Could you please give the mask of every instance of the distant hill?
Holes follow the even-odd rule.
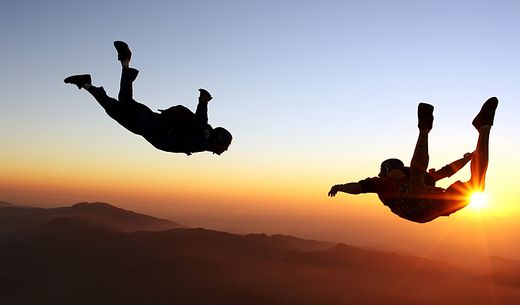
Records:
[[[109,204],[100,202],[92,203],[82,202],[69,207],[49,208],[39,208],[27,207],[21,208],[5,203],[0,214],[0,236],[21,230],[30,229],[43,225],[59,218],[69,218],[87,225],[99,227],[117,231],[128,232],[143,230],[157,231],[183,227],[183,226],[168,220],[161,219],[127,210],[119,208]]]
[[[0,237],[0,304],[64,305],[69,304],[85,305],[140,304],[162,305],[173,304],[229,304],[276,305],[287,304],[320,305],[357,304],[361,305],[378,304],[420,305],[447,304],[471,305],[488,304],[520,304],[520,290],[506,283],[495,285],[489,290],[490,277],[472,273],[441,261],[386,252],[362,249],[348,245],[306,240],[290,236],[257,234],[240,235],[199,228],[179,228],[160,231],[116,230],[114,226],[99,226],[110,219],[135,224],[135,219],[150,219],[143,215],[119,209],[110,205],[81,203],[68,208],[49,209],[54,216],[37,225],[21,229]],[[3,215],[3,207],[0,218],[0,225],[9,219]],[[39,208],[32,213],[43,213]],[[19,217],[12,210],[12,217]]]
[[[333,246],[335,243],[321,241],[311,240],[307,240],[287,235],[278,234],[270,236],[263,234],[249,234],[245,235],[245,239],[253,242],[258,245],[264,244],[268,244],[272,246],[276,246],[283,249],[290,249],[304,251],[316,251],[325,250]]]
[[[10,203],[2,201],[0,201],[0,208],[5,207],[11,207],[14,206]]]
[[[489,258],[484,262],[484,266],[487,266],[489,271],[486,275],[490,278],[495,282],[504,285],[510,286],[520,290],[520,260],[516,260],[499,257],[494,256]]]

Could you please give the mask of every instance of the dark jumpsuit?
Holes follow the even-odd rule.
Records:
[[[194,152],[199,152],[207,150],[212,128],[207,122],[207,102],[199,102],[195,114],[187,108],[181,105],[174,106],[160,113],[154,112],[145,105],[138,102],[133,99],[133,95],[132,84],[137,75],[137,70],[128,68],[122,70],[118,100],[108,97],[103,87],[96,87],[92,86],[88,90],[105,110],[109,116],[131,132],[142,136],[151,144],[156,148],[164,151],[173,152],[185,153],[189,155]]]
[[[380,200],[395,214],[403,218],[414,222],[423,223],[431,221],[440,216],[448,216],[466,206],[469,202],[468,194],[469,190],[468,184],[458,181],[452,184],[446,189],[435,187],[435,182],[443,178],[451,176],[453,172],[447,165],[441,169],[431,174],[425,172],[425,182],[427,186],[427,192],[422,194],[413,194],[409,192],[409,179],[408,168],[399,169],[394,171],[401,171],[403,175],[390,175],[387,177],[377,177],[367,178],[358,182],[361,186],[361,193],[377,193]]]

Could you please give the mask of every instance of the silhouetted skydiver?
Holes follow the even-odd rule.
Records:
[[[200,93],[196,113],[181,105],[174,106],[165,110],[158,110],[162,113],[154,112],[144,105],[134,100],[132,85],[138,74],[139,70],[129,67],[131,52],[127,44],[121,41],[115,41],[114,45],[118,53],[118,60],[121,61],[122,70],[118,100],[108,97],[103,87],[93,87],[90,74],[74,75],[66,78],[63,82],[76,85],[79,89],[83,88],[90,92],[98,102],[105,110],[108,115],[130,131],[143,137],[156,148],[168,152],[192,154],[196,152],[209,151],[219,155],[227,150],[232,140],[232,135],[222,127],[212,128],[208,123],[207,109],[208,103],[212,98],[209,92],[204,89],[199,89]]]
[[[334,197],[339,191],[351,194],[372,193],[377,193],[380,200],[394,213],[403,218],[414,222],[423,223],[431,221],[441,216],[448,216],[466,206],[469,202],[471,193],[484,190],[485,184],[485,177],[488,164],[488,147],[490,130],[494,120],[494,116],[498,101],[495,96],[486,101],[472,123],[479,133],[476,149],[472,154],[465,154],[464,158],[458,160],[438,171],[434,170],[427,174],[426,170],[429,162],[428,147],[428,136],[433,124],[433,106],[421,102],[418,107],[418,119],[419,135],[409,169],[399,159],[387,159],[381,165],[381,170],[378,177],[369,178],[356,182],[334,185],[327,195]],[[467,163],[471,157],[471,178],[466,182],[457,181],[445,189],[434,186],[436,181],[449,176],[457,171]]]

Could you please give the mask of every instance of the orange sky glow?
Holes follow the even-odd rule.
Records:
[[[387,1],[330,1],[325,5],[318,1],[291,2],[283,1],[160,1],[152,5],[145,1],[126,6],[124,15],[118,5],[103,5],[94,18],[82,5],[71,2],[59,7],[37,0],[30,7],[14,1],[0,10],[0,23],[6,30],[0,31],[2,70],[0,80],[0,201],[43,207],[67,206],[81,201],[99,201],[188,225],[241,233],[279,233],[381,249],[464,261],[494,255],[520,259],[520,194],[518,190],[520,114],[520,41],[518,37],[520,6],[516,1],[442,4],[436,1],[409,1],[404,9]],[[500,100],[490,138],[490,159],[486,184],[487,204],[480,209],[468,208],[425,224],[412,223],[393,215],[374,194],[326,196],[332,185],[377,176],[381,160],[396,157],[409,164],[417,136],[417,103],[428,102],[435,106],[433,128],[429,135],[430,167],[439,168],[475,149],[478,134],[471,122],[485,100],[494,95]],[[195,111],[199,87],[208,89],[213,97],[207,113],[212,127],[223,126],[234,135],[228,151],[219,156],[201,152],[188,156],[160,151],[110,118],[90,94],[62,81],[67,76],[90,72],[94,85],[104,87],[110,96],[117,96],[121,66],[112,41],[125,40],[133,51],[131,65],[140,71],[134,87],[135,99],[155,110],[181,104]],[[468,165],[454,176],[438,183],[441,188],[470,177]],[[63,26],[75,23],[83,27]]]

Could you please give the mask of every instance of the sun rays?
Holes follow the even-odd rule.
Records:
[[[480,210],[486,207],[488,203],[488,197],[486,193],[480,192],[475,192],[471,194],[469,206],[471,208],[474,210]]]

